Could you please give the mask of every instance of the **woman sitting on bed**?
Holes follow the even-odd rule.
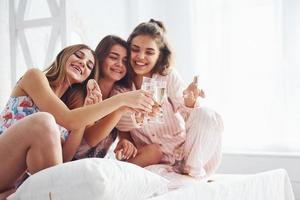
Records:
[[[87,80],[97,74],[96,58],[93,51],[87,45],[74,45],[64,49],[58,54],[56,59],[44,74],[40,69],[29,69],[18,82],[12,92],[8,102],[0,117],[0,193],[13,188],[18,178],[22,176],[25,172],[33,174],[43,169],[62,163],[62,147],[68,151],[78,148],[71,145],[78,144],[77,140],[81,141],[80,137],[75,134],[90,124],[117,110],[122,110],[126,107],[150,111],[153,104],[153,101],[150,94],[144,91],[131,92],[108,99],[92,105],[88,105],[88,99],[85,104],[89,106],[70,110],[61,99],[69,87],[78,84],[85,88]],[[68,139],[69,131],[72,133]],[[76,142],[67,142],[70,140]]]
[[[171,165],[173,170],[177,172],[190,175],[196,177],[202,177],[207,176],[215,171],[221,159],[221,134],[223,127],[221,117],[215,112],[205,108],[199,107],[197,101],[200,97],[204,97],[204,92],[198,88],[196,82],[193,82],[184,90],[181,79],[177,73],[171,68],[172,52],[167,42],[164,25],[160,21],[151,20],[148,22],[142,23],[137,26],[130,35],[127,41],[129,46],[129,62],[134,72],[133,83],[129,89],[125,87],[119,87],[114,93],[116,94],[128,91],[134,91],[142,88],[143,77],[153,78],[157,81],[166,82],[166,96],[163,100],[161,107],[163,123],[155,121],[147,124],[147,118],[142,117],[146,115],[124,115],[118,123],[117,128],[122,131],[129,131],[134,143],[138,149],[143,148],[145,145],[154,144],[161,147],[162,155],[159,163],[165,163]],[[185,90],[185,95],[182,94]]]
[[[132,73],[127,64],[127,52],[128,46],[126,41],[117,36],[112,35],[108,35],[101,40],[97,46],[95,52],[97,58],[99,70],[99,79],[98,83],[101,91],[94,90],[94,92],[87,89],[87,94],[84,94],[80,88],[73,88],[67,95],[73,102],[68,102],[67,104],[71,108],[80,107],[84,102],[84,96],[87,95],[86,99],[89,99],[90,103],[95,103],[102,98],[102,100],[109,98],[111,92],[115,86],[119,86],[130,87],[132,83]],[[128,110],[124,109],[119,109],[100,120],[85,130],[84,137],[74,159],[86,158],[87,157],[97,157],[101,158],[105,156],[109,148],[116,138],[118,134],[118,130],[114,128],[121,117]],[[158,161],[157,155],[159,150],[156,145],[151,144],[140,149],[139,152],[131,142],[124,138],[121,137],[115,149],[116,157],[121,160],[132,162],[144,166],[157,163]],[[93,98],[94,96],[98,96],[101,92],[101,97]],[[144,163],[138,162],[142,160]]]

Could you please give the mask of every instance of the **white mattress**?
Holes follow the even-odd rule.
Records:
[[[287,172],[282,169],[278,169],[250,175],[241,175],[219,174],[213,176],[206,180],[199,181],[187,176],[177,174],[173,172],[168,172],[166,166],[160,165],[156,165],[148,167],[149,170],[158,174],[170,180],[169,188],[169,192],[149,199],[154,200],[202,200],[295,200],[294,196],[289,178]],[[211,182],[207,180],[213,180]]]

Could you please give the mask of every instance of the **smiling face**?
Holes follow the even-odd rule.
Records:
[[[122,46],[118,44],[116,44],[112,46],[109,53],[105,59],[104,58],[102,69],[102,77],[112,80],[114,82],[121,80],[126,74],[127,71],[125,65],[127,58],[127,53],[126,49]]]
[[[145,35],[138,35],[132,39],[130,49],[130,63],[135,73],[140,76],[146,76],[151,77],[153,72],[152,71],[153,67],[154,68],[159,56],[160,51],[155,41],[151,36]]]
[[[95,63],[94,57],[92,53],[89,49],[80,49],[73,54],[67,59],[66,64],[66,74],[67,78],[71,84],[77,83],[81,83],[87,79],[94,67]]]

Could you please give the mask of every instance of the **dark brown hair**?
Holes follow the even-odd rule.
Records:
[[[169,45],[165,36],[166,30],[162,22],[161,21],[157,21],[151,18],[149,22],[144,22],[138,25],[133,31],[128,38],[127,43],[129,44],[129,48],[131,48],[131,43],[134,38],[140,35],[147,35],[153,38],[155,41],[159,49],[159,56],[157,61],[154,67],[152,72],[154,73],[158,73],[161,75],[166,75],[170,73],[172,60],[173,58],[171,49]],[[129,50],[129,54],[130,56],[130,52]]]
[[[100,41],[95,50],[95,53],[97,58],[99,70],[99,77],[103,76],[103,64],[105,59],[106,59],[110,52],[111,48],[115,45],[119,45],[125,48],[128,53],[128,45],[126,41],[119,37],[114,35],[107,35]],[[126,61],[125,65],[127,72],[125,76],[114,84],[124,87],[130,88],[132,85],[132,81],[133,73],[131,67],[130,68],[128,64]]]

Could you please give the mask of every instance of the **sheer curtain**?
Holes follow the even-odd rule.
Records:
[[[230,151],[257,151],[280,152],[299,152],[300,148],[300,129],[297,124],[300,120],[300,99],[299,58],[297,54],[300,49],[300,31],[299,26],[296,22],[300,20],[300,1],[263,0],[215,0],[211,1],[195,1],[194,11],[196,20],[194,24],[196,51],[199,56],[194,58],[197,65],[207,92],[212,94],[208,103],[222,113],[225,125],[224,142],[224,149]]]
[[[300,128],[297,124],[300,120],[300,65],[300,57],[296,55],[300,49],[300,29],[298,23],[300,19],[300,2],[295,0],[212,0],[166,1],[162,2],[154,1],[140,1],[135,10],[131,10],[131,15],[135,14],[141,19],[147,20],[151,17],[158,18],[165,22],[168,32],[168,36],[173,47],[176,57],[175,67],[180,71],[186,83],[190,82],[194,74],[200,74],[200,84],[206,90],[207,98],[203,101],[203,105],[211,107],[221,113],[224,119],[225,128],[224,137],[224,151],[233,151],[285,153],[300,153]]]

